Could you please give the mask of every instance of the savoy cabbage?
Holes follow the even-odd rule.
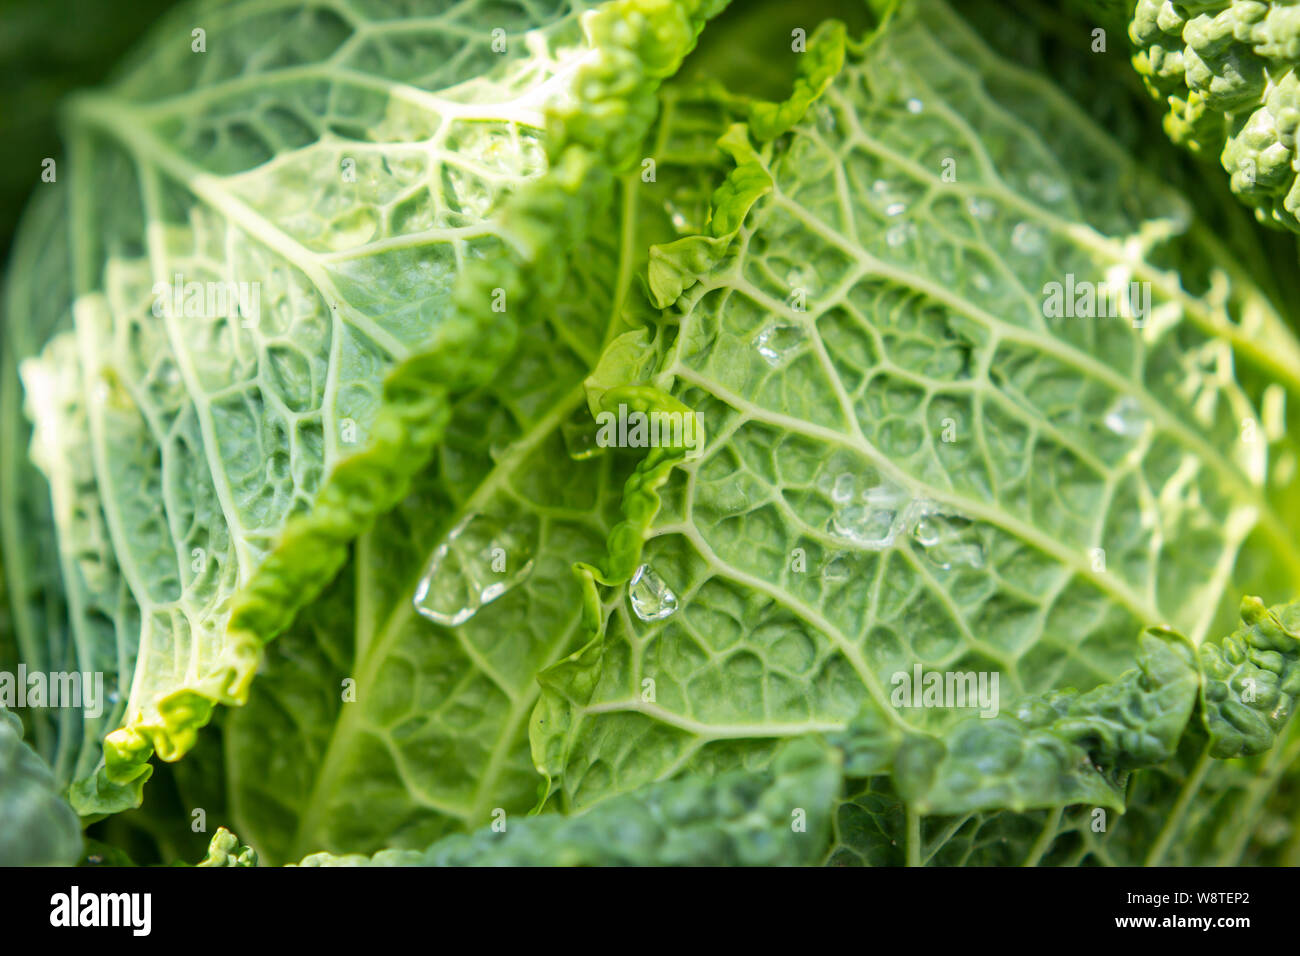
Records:
[[[832,0],[806,5],[715,0],[240,1],[177,7],[103,88],[71,97],[61,112],[66,154],[30,203],[6,274],[0,520],[6,595],[0,673],[99,675],[104,693],[73,706],[1,697],[0,732],[0,862],[197,858],[189,822],[198,810],[218,825],[205,865],[1279,863],[1300,861],[1300,741],[1291,719],[1300,675],[1300,497],[1287,403],[1300,389],[1299,317],[1249,216],[1166,141],[1125,82],[1092,65],[1093,23],[1034,3]]]

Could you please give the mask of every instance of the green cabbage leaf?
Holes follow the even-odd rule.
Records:
[[[0,430],[10,454],[0,465],[0,519],[13,630],[0,630],[0,650],[36,668],[106,672],[111,704],[98,719],[74,710],[25,713],[28,736],[85,822],[113,813],[98,838],[156,845],[159,859],[198,858],[171,833],[193,806],[222,818],[206,862],[243,865],[1210,864],[1300,862],[1300,734],[1292,721],[1300,672],[1300,587],[1299,467],[1286,406],[1300,394],[1294,307],[1249,256],[1250,215],[1165,174],[1169,143],[1135,152],[1123,97],[1085,105],[987,36],[994,18],[935,0],[826,0],[804,5],[638,0],[603,3],[428,3],[428,17],[376,0],[321,5],[244,0],[167,20],[109,89],[75,98],[66,114],[71,170],[32,206],[9,273]],[[261,284],[260,316],[153,309],[155,284],[182,277]],[[678,424],[647,444],[621,429],[629,416]],[[192,24],[204,23],[210,54],[189,51]],[[151,752],[174,762],[148,791]],[[1039,29],[1008,10],[1013,36]]]

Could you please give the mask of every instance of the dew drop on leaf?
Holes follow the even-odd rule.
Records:
[[[842,473],[836,477],[831,494],[833,500],[841,504],[849,502],[852,498],[856,483],[853,475],[849,473]]]
[[[597,442],[597,430],[589,412],[584,407],[561,427],[561,433],[567,453],[572,460],[579,461],[593,457],[602,451]]]
[[[856,503],[847,498],[841,502],[835,493],[844,491],[837,477],[836,486],[832,493],[838,505],[831,517],[829,529],[832,534],[868,550],[881,550],[892,546],[901,527],[904,510],[909,498],[905,490],[886,484],[878,485],[864,491]]]
[[[1058,203],[1066,195],[1066,188],[1060,180],[1040,171],[1036,170],[1028,176],[1027,183],[1028,190],[1046,202],[1051,203]]]
[[[755,341],[755,346],[758,352],[769,365],[776,367],[805,342],[804,333],[797,326],[786,324],[772,324],[761,330]]]
[[[913,538],[926,549],[938,544],[941,539],[940,525],[934,516],[925,516],[918,520],[912,531]]]
[[[820,572],[823,581],[830,583],[838,583],[848,580],[851,575],[851,565],[845,556],[837,553],[824,565]]]
[[[1137,400],[1131,396],[1122,396],[1114,401],[1107,410],[1103,419],[1105,427],[1116,434],[1126,437],[1135,437],[1141,434],[1146,428],[1148,421]]]
[[[685,234],[695,231],[696,227],[692,221],[688,218],[680,207],[674,202],[670,200],[665,202],[664,207],[669,216],[672,226],[677,232]]]
[[[906,189],[894,186],[884,179],[873,181],[871,189],[873,203],[886,217],[893,218],[907,212],[909,195]]]
[[[628,587],[629,601],[636,616],[643,621],[658,621],[667,618],[677,610],[678,604],[677,596],[661,577],[648,564],[642,564],[633,575]]]
[[[955,567],[983,568],[985,564],[984,545],[977,536],[975,524],[965,517],[948,512],[938,503],[928,499],[917,499],[909,504],[905,521],[912,541],[919,545],[922,553],[931,564],[942,570],[950,570]]]
[[[418,583],[414,601],[416,612],[442,626],[458,626],[473,617],[483,606],[496,600],[526,579],[531,573],[540,542],[540,522],[536,515],[520,515],[507,521],[481,514],[473,514],[462,520],[435,548]]]
[[[885,238],[887,244],[891,247],[896,248],[903,245],[914,235],[915,229],[914,225],[909,222],[900,222],[891,227],[886,233]]]
[[[1025,255],[1037,255],[1043,251],[1045,243],[1044,234],[1040,228],[1027,222],[1019,222],[1013,229],[1011,239],[1012,246],[1019,252]]]

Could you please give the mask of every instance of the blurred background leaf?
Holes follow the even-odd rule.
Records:
[[[56,106],[65,94],[76,88],[100,84],[123,55],[163,12],[175,5],[175,0],[134,0],[118,4],[103,0],[0,0],[0,104],[0,142],[5,143],[6,161],[0,165],[0,260],[6,260],[16,224],[31,190],[40,184],[41,161],[50,156],[57,160],[63,155],[56,128]]]

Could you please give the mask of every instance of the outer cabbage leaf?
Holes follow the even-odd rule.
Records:
[[[815,862],[828,837],[831,807],[841,782],[835,753],[820,742],[792,741],[777,754],[766,772],[728,772],[713,779],[687,778],[655,784],[572,818],[551,814],[505,822],[505,829],[488,827],[473,834],[449,836],[422,851],[385,850],[373,856],[313,854],[302,861],[303,866],[577,866],[794,865]]]
[[[1292,724],[1300,688],[1300,603],[1266,609],[1256,597],[1242,602],[1242,624],[1228,637],[1195,648],[1176,634],[1153,632],[1143,634],[1137,668],[1084,694],[1056,693],[1020,701],[1013,715],[962,721],[940,736],[894,734],[876,713],[866,712],[836,739],[846,752],[845,774],[854,779],[836,814],[836,836],[827,862],[837,865],[872,864],[1222,865],[1285,861],[1297,844],[1294,822],[1278,816],[1268,799],[1300,755]]]
[[[8,109],[0,119],[0,137],[22,152],[12,154],[5,170],[0,173],[0,257],[8,251],[20,213],[32,189],[32,169],[39,169],[43,160],[57,153],[56,113],[60,98],[78,88],[102,80],[129,47],[172,4],[171,0],[141,0],[127,7],[81,6],[77,0],[55,0],[37,5],[7,3],[0,12],[0,56],[9,67],[0,81],[0,95],[23,108]]]
[[[1186,202],[1152,178],[1063,94],[997,57],[942,3],[905,3],[868,43],[850,44],[844,69],[793,131],[768,143],[726,137],[738,168],[718,196],[711,231],[653,251],[649,285],[667,311],[637,368],[656,367],[642,382],[697,410],[709,439],[702,457],[677,465],[656,495],[624,502],[643,516],[646,541],[611,538],[608,605],[589,645],[542,676],[546,691],[533,718],[533,757],[568,807],[581,807],[687,769],[697,772],[764,759],[774,739],[842,727],[865,703],[902,733],[940,733],[956,716],[940,708],[895,709],[890,678],[913,669],[999,673],[1003,704],[1070,685],[1087,689],[1116,677],[1134,656],[1133,636],[1149,624],[1171,624],[1195,643],[1228,623],[1235,594],[1250,583],[1294,590],[1299,566],[1293,536],[1266,497],[1268,434],[1233,369],[1239,364],[1290,384],[1296,380],[1296,345],[1268,301],[1230,259],[1212,260]],[[1044,298],[1065,279],[1150,292],[1150,308],[1141,316],[1052,314]],[[664,585],[650,595],[627,579],[643,565]]]
[[[31,747],[24,742],[22,725],[16,715],[0,707],[0,866],[69,865],[75,864],[81,853],[81,833],[78,819],[59,792],[52,772]]]
[[[207,828],[213,823],[229,822],[230,815],[220,721],[221,710],[200,736],[195,746],[182,760],[156,766],[143,793],[141,805],[93,823],[87,830],[87,837],[101,844],[124,851],[135,864],[156,865],[201,859],[210,848],[212,834]]]
[[[5,447],[16,451],[0,457],[1,530],[17,655],[0,663],[11,674],[21,661],[29,671],[103,673],[106,699],[99,715],[71,706],[23,711],[32,739],[61,782],[92,776],[101,756],[100,739],[121,720],[125,704],[124,686],[137,642],[131,633],[115,634],[116,621],[129,618],[103,515],[95,496],[91,452],[75,431],[59,431],[30,457],[21,452],[31,444],[32,432],[23,414],[24,403],[16,359],[34,353],[65,319],[73,281],[71,250],[66,240],[67,191],[53,190],[39,194],[23,221],[26,240],[15,249],[5,300],[6,316],[23,316],[23,321],[6,321],[4,332],[4,363],[0,373],[0,421]],[[75,419],[80,428],[85,418],[65,401],[45,409],[59,420]],[[57,480],[48,481],[38,468],[41,459],[58,462]],[[137,799],[130,782],[111,795],[127,806]],[[65,383],[77,377],[79,361],[72,356],[62,374]]]
[[[172,761],[189,749],[215,703],[244,701],[264,643],[282,630],[343,564],[347,542],[400,499],[446,426],[450,394],[488,380],[513,349],[523,314],[547,301],[612,169],[625,162],[653,113],[655,84],[678,64],[714,3],[619,0],[584,18],[579,0],[505,8],[479,3],[286,5],[253,1],[186,9],[165,22],[111,89],[75,99],[66,115],[71,174],[52,185],[68,221],[52,232],[41,215],[20,245],[34,269],[16,275],[7,310],[10,325],[21,322],[47,268],[70,262],[71,286],[53,276],[56,335],[19,351],[34,429],[33,458],[49,479],[68,617],[67,641],[80,665],[106,671],[117,703],[99,772],[95,744],[73,746],[74,803],[87,815],[137,806],[151,752]],[[249,298],[195,306],[181,283],[238,283]],[[522,189],[550,166],[542,186]]]

